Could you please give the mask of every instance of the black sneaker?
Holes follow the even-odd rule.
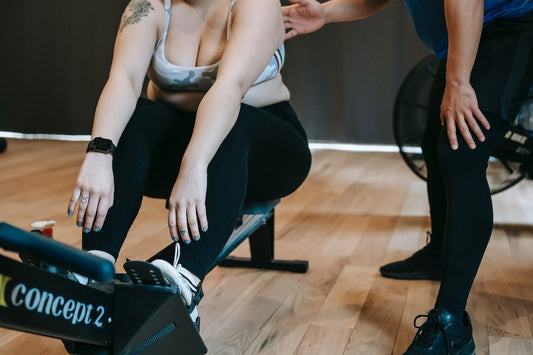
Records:
[[[461,321],[456,319],[451,313],[442,308],[436,308],[430,311],[428,315],[419,315],[414,319],[415,326],[418,330],[413,341],[407,350],[403,355],[420,355],[424,354],[439,355],[475,355],[475,344],[472,335],[472,327],[470,319],[465,311]],[[416,325],[417,320],[422,317],[427,317],[427,320],[420,326]]]
[[[381,275],[388,278],[414,280],[441,280],[443,268],[444,260],[442,255],[432,249],[428,243],[426,246],[415,253],[407,259],[391,263],[385,265],[380,268]],[[428,231],[428,241],[430,236]]]

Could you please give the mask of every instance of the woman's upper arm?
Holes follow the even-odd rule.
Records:
[[[119,29],[116,38],[114,49],[113,59],[110,72],[110,80],[115,76],[125,76],[130,82],[133,87],[140,92],[144,78],[154,50],[158,37],[158,27],[161,23],[161,18],[164,18],[164,7],[161,0],[131,0],[124,12],[122,16]]]
[[[231,30],[226,48],[222,57],[217,77],[217,81],[237,83],[242,91],[243,96],[268,64],[277,48],[283,43],[284,29],[281,11],[281,6],[279,0],[237,0],[233,10],[232,17]]]

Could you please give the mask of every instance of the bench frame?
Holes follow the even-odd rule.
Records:
[[[275,242],[274,229],[275,206],[281,201],[277,200],[271,201],[258,203],[250,203],[245,205],[238,223],[223,249],[219,254],[210,269],[211,270],[218,265],[222,267],[237,267],[284,271],[288,271],[298,273],[306,273],[308,269],[308,260],[279,260],[274,258],[274,246]],[[230,253],[236,249],[245,239],[249,240],[251,258],[247,258],[230,256]],[[172,243],[146,261],[150,262],[156,259],[172,260],[174,256],[174,243]]]
[[[267,205],[266,209],[253,209],[249,208],[245,210],[242,216],[242,224],[236,228],[223,250],[214,264],[223,267],[241,267],[304,273],[308,270],[308,260],[277,260],[274,256],[274,243],[275,245],[274,226],[275,212],[273,206]],[[247,258],[231,256],[229,254],[248,237],[251,257]]]

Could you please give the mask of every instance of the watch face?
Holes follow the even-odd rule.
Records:
[[[94,141],[94,149],[99,151],[110,152],[111,150],[111,146],[112,142],[110,140],[99,138],[95,138]]]
[[[104,138],[100,137],[96,137],[90,142],[89,143],[87,150],[87,152],[91,151],[95,152],[106,153],[113,153],[116,148],[113,144],[113,142],[109,139]]]

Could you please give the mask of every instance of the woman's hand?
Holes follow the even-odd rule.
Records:
[[[188,245],[191,240],[191,236],[196,242],[200,237],[198,220],[200,222],[200,226],[205,233],[208,227],[206,212],[205,202],[207,186],[207,169],[203,164],[182,162],[179,174],[170,196],[169,203],[169,208],[168,223],[171,236],[174,241],[178,241],[179,236]],[[190,236],[188,230],[190,228]]]
[[[290,30],[285,35],[285,41],[298,35],[314,32],[322,27],[325,23],[324,12],[320,3],[314,0],[289,0],[293,5],[282,7],[283,20],[286,30]]]
[[[77,180],[68,208],[68,214],[72,215],[79,200],[77,220],[78,227],[83,227],[84,232],[89,232],[91,229],[97,232],[101,229],[109,209],[113,205],[114,187],[114,180],[112,166],[112,156],[108,154],[104,154],[95,152],[88,152],[81,168]]]
[[[447,83],[441,105],[441,112],[440,117],[442,125],[446,124],[447,131],[450,144],[453,150],[458,149],[457,130],[459,131],[466,142],[471,149],[476,149],[476,144],[470,132],[473,132],[479,141],[483,142],[485,137],[478,123],[479,122],[486,130],[490,129],[490,124],[479,108],[475,92],[470,83],[458,84],[451,84]]]

